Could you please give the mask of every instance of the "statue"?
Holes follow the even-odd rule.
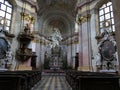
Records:
[[[97,65],[101,65],[101,57],[100,53],[97,53],[96,58],[95,56],[96,64]]]
[[[59,43],[62,39],[60,32],[58,28],[54,28],[53,31],[54,31],[53,34],[48,38],[52,41],[51,46],[53,48],[57,46],[59,46]]]

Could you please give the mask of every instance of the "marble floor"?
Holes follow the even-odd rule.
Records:
[[[65,79],[65,75],[55,74],[44,74],[43,76],[42,74],[42,77],[41,81],[31,90],[73,90],[71,88],[68,84]]]

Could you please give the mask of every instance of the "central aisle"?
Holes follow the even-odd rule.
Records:
[[[42,78],[38,85],[33,89],[31,90],[72,90],[68,84],[65,79],[65,76],[64,75],[54,74],[50,74],[46,75],[42,75]]]

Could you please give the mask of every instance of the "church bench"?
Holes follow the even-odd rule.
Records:
[[[66,79],[71,87],[74,89],[75,89],[77,85],[76,86],[77,82],[77,78],[76,80],[77,76],[81,75],[79,74],[81,73],[74,70],[70,70],[66,72]]]
[[[75,71],[67,71],[66,74],[66,79],[72,88],[74,90],[120,90],[119,81],[120,76],[116,74],[101,73],[99,72],[91,72]]]
[[[24,78],[24,81],[20,82],[22,83],[22,87],[26,88],[25,89],[26,90],[30,90],[37,82],[41,80],[41,72],[39,71],[2,71],[1,73],[0,71],[0,76],[6,76],[6,78],[13,77],[20,77]],[[3,78],[2,80],[4,81]],[[12,79],[8,80],[9,81]],[[23,90],[24,90],[24,89],[20,89]],[[15,83],[14,81],[13,83]],[[5,78],[4,77],[4,79],[5,79]],[[1,79],[0,78],[0,80],[1,80]],[[11,90],[12,90],[12,89],[11,88]]]
[[[21,76],[7,75],[0,75],[0,89],[3,90],[27,90],[26,83],[25,84],[26,80],[25,78]]]
[[[23,73],[27,74],[27,77],[26,80],[27,78],[28,90],[32,87],[39,81],[41,80],[41,72],[39,71],[17,71],[17,73]]]

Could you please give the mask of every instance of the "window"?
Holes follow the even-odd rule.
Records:
[[[115,27],[114,20],[113,11],[112,2],[107,2],[107,3],[102,5],[99,9],[99,21],[100,33],[104,32],[104,30],[105,26],[109,26],[109,30],[114,32],[115,31]]]
[[[11,19],[12,13],[12,7],[11,3],[10,5],[8,1],[4,0],[0,0],[0,25],[1,29],[6,30],[9,32],[10,28]]]

